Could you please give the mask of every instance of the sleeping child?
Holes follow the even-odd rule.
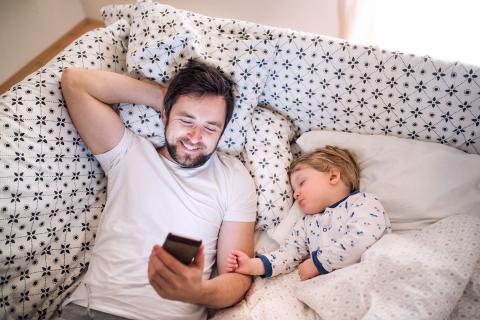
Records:
[[[227,270],[231,272],[268,277],[290,272],[299,264],[299,276],[301,281],[351,265],[359,261],[362,254],[386,233],[391,232],[390,223],[382,205],[374,195],[359,191],[359,169],[353,157],[347,150],[332,146],[328,146],[301,156],[292,162],[289,171],[290,182],[294,192],[294,197],[304,216],[296,224],[290,236],[278,250],[253,258],[238,250],[233,250],[228,257]]]

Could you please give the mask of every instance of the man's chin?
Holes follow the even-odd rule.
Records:
[[[198,154],[190,154],[186,151],[182,150],[183,146],[177,146],[169,144],[167,140],[166,147],[171,159],[179,165],[184,168],[194,168],[199,167],[206,163],[215,151],[209,154],[204,154],[199,151],[198,150]]]
[[[181,159],[174,157],[174,159],[181,167],[186,168],[194,168],[199,167],[206,163],[208,161],[212,154],[204,155],[203,154],[198,156],[194,157],[185,156]]]

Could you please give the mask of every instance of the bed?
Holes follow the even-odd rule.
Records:
[[[295,155],[326,144],[334,144],[351,149],[360,164],[362,189],[378,195],[390,216],[394,233],[385,236],[364,254],[358,264],[301,283],[295,271],[272,279],[257,278],[244,299],[234,307],[210,312],[210,317],[216,319],[480,319],[480,69],[476,66],[389,51],[314,34],[260,25],[243,21],[210,17],[147,1],[140,1],[136,4],[109,6],[102,9],[107,26],[87,33],[75,41],[47,64],[7,91],[0,99],[0,185],[0,319],[49,319],[77,285],[88,264],[97,226],[106,198],[106,179],[99,165],[79,137],[69,118],[59,85],[63,68],[71,66],[112,71],[164,84],[191,56],[217,65],[237,81],[235,112],[219,145],[220,149],[241,159],[255,180],[258,196],[256,232],[256,251],[260,253],[275,249],[287,235],[301,214],[294,203],[286,169]],[[127,127],[158,145],[163,144],[163,128],[159,114],[147,106],[120,104],[115,107]]]

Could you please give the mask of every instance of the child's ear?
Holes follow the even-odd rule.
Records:
[[[336,168],[332,168],[330,171],[330,184],[332,185],[336,185],[341,179],[341,175],[340,170]]]

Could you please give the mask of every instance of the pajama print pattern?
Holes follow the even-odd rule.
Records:
[[[311,215],[306,215],[296,223],[291,235],[279,249],[268,254],[259,256],[265,267],[264,277],[271,277],[291,271],[310,255],[320,274],[325,274],[337,269],[343,268],[359,261],[362,253],[375,243],[383,234],[391,232],[390,222],[381,203],[374,195],[361,192],[355,192],[327,208],[322,213]]]

